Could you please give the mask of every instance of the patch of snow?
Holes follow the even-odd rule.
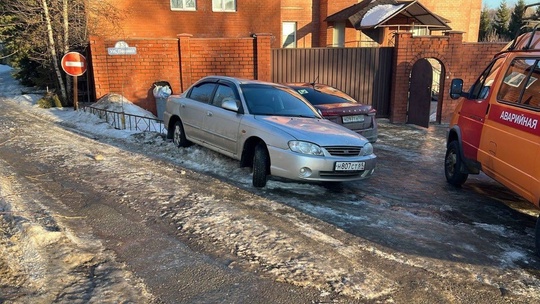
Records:
[[[497,225],[493,225],[481,223],[473,223],[475,227],[477,227],[490,232],[495,233],[501,236],[506,237],[508,234],[506,230],[503,226]]]
[[[387,18],[405,6],[405,4],[394,5],[390,4],[384,5],[378,5],[368,10],[362,19],[361,24],[362,27],[369,27],[374,26],[382,22]]]
[[[156,116],[152,114],[152,113],[137,106],[131,101],[119,94],[111,93],[106,95],[101,98],[95,103],[91,105],[91,107],[99,109],[121,113],[123,113],[156,119]]]

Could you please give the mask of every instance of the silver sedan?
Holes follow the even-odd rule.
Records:
[[[201,79],[180,95],[171,95],[167,100],[164,115],[164,123],[167,130],[167,137],[180,147],[185,147],[195,143],[241,161],[239,165],[253,168],[253,186],[258,187],[265,187],[269,175],[293,180],[312,181],[347,181],[363,179],[372,175],[376,165],[376,157],[368,140],[356,133],[323,118],[314,107],[295,91],[285,86],[272,83],[221,76],[211,76]]]

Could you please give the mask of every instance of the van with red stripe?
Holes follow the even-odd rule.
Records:
[[[447,181],[451,184],[459,186],[465,182],[469,174],[477,174],[482,171],[490,177],[504,185],[536,206],[540,208],[540,29],[537,24],[533,30],[518,37],[498,54],[494,58],[468,92],[463,92],[463,79],[452,79],[450,94],[453,99],[461,98],[450,123],[447,141],[447,149],[445,159],[445,173]],[[536,225],[536,250],[540,256],[540,218]]]

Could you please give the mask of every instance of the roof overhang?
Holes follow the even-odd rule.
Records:
[[[348,21],[356,30],[371,29],[392,26],[391,19],[398,16],[402,16],[413,20],[415,25],[421,25],[432,29],[445,31],[451,29],[447,24],[449,21],[431,12],[416,0],[412,1],[380,0],[364,0],[324,19],[329,23],[343,22]]]

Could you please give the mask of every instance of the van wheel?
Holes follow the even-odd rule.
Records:
[[[458,142],[454,140],[454,141],[450,142],[447,148],[445,159],[445,175],[448,182],[453,185],[458,186],[462,185],[466,181],[468,177],[468,173],[462,173],[461,168],[463,164],[463,160],[461,158],[461,154],[460,154]]]
[[[177,121],[175,124],[173,134],[173,143],[178,147],[187,147],[191,145],[191,142],[188,140],[186,138],[183,126],[181,121]]]
[[[259,143],[255,148],[254,152],[253,163],[253,177],[252,182],[254,187],[258,188],[262,188],[266,185],[268,172],[269,160],[269,156],[266,148],[263,143]]]
[[[538,218],[536,221],[536,228],[534,231],[534,238],[536,246],[536,255],[540,256],[540,216],[538,216]]]

